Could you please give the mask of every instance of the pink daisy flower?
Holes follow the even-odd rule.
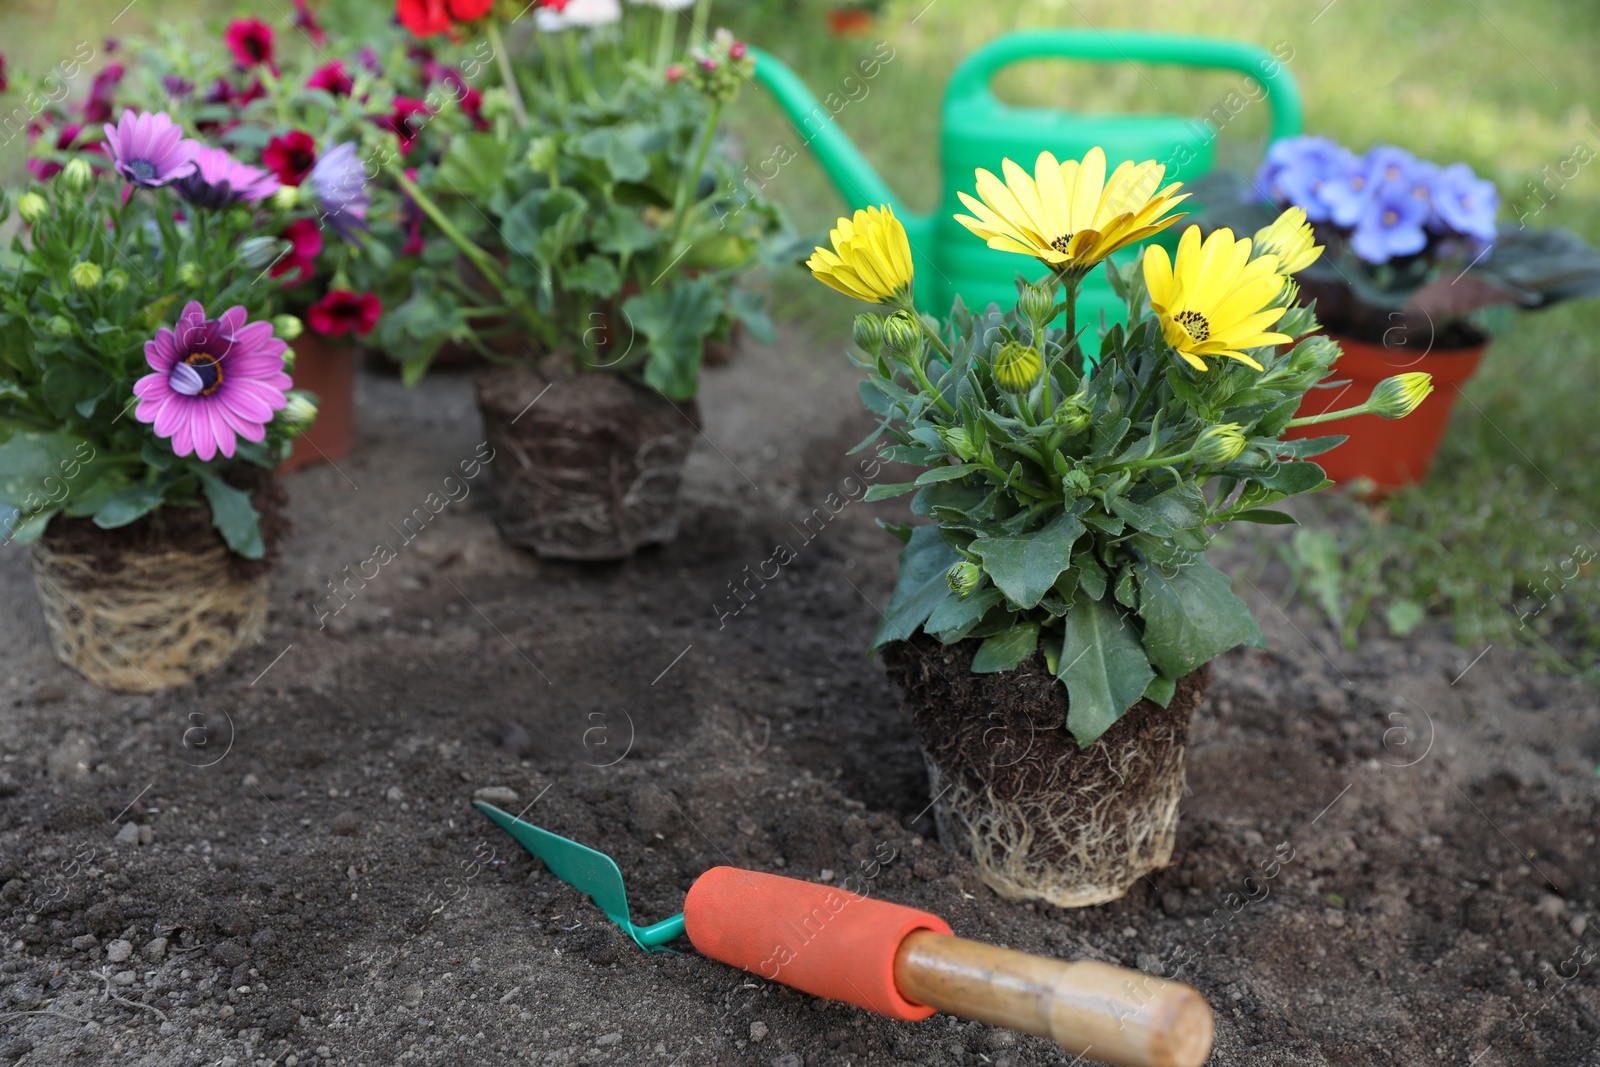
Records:
[[[209,462],[218,452],[230,458],[235,454],[237,438],[259,443],[274,412],[285,407],[292,380],[282,369],[286,343],[275,337],[270,322],[247,323],[247,311],[241,306],[232,307],[217,319],[208,319],[200,302],[189,302],[173,329],[162,328],[145,347],[146,360],[153,372],[136,381],[133,392],[141,400],[134,413],[139,422],[151,424],[157,437],[169,438],[175,455],[192,455]]]
[[[280,187],[279,181],[264,170],[237,161],[225,150],[209,146],[199,146],[194,157],[196,170],[189,176],[179,179],[175,186],[185,199],[198,206],[217,209],[241,202],[254,204],[276,193]]]
[[[117,126],[105,125],[106,143],[111,150],[116,171],[133,184],[147,188],[161,187],[192,172],[198,143],[184,138],[182,129],[165,113],[134,112],[130,109],[124,112]]]

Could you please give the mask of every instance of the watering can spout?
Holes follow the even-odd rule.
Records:
[[[915,247],[918,233],[931,232],[932,215],[909,215],[899,198],[840,127],[832,110],[819,101],[794,72],[769,53],[752,47],[749,52],[755,58],[754,80],[768,91],[784,111],[802,140],[800,147],[813,152],[842,196],[853,207],[884,204],[890,206],[905,226]]]

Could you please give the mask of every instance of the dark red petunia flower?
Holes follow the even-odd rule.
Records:
[[[308,88],[322,89],[335,96],[349,96],[353,89],[354,82],[341,61],[335,60],[313,72],[307,83]]]
[[[317,157],[314,138],[308,133],[296,130],[283,135],[272,138],[262,155],[262,164],[276,175],[283,185],[299,186],[310,173],[316,162]]]
[[[8,86],[8,81],[5,71],[6,63],[4,55],[0,53],[0,92],[5,92]]]
[[[225,40],[239,65],[246,68],[258,65],[265,65],[277,72],[274,64],[275,54],[275,35],[271,27],[259,19],[237,19],[230,23],[225,34]]]
[[[292,20],[292,25],[299,29],[319,48],[327,44],[328,36],[322,27],[314,12],[309,9],[308,0],[294,0],[296,13]]]
[[[432,113],[425,101],[419,99],[403,97],[395,97],[394,110],[389,116],[380,118],[379,123],[394,131],[399,140],[401,154],[409,154],[415,145],[421,130],[426,124]]]
[[[483,94],[475,88],[467,88],[460,96],[460,105],[476,129],[480,131],[487,131],[492,126],[482,113],[483,101]]]
[[[97,124],[109,122],[113,115],[113,94],[116,87],[121,81],[125,72],[124,65],[112,63],[96,75],[91,85],[90,91],[83,105],[83,117],[86,124]]]
[[[404,26],[420,38],[456,31],[458,24],[479,20],[489,14],[493,6],[493,0],[397,0],[396,15]]]
[[[319,224],[314,219],[300,219],[289,224],[281,236],[291,244],[290,252],[271,267],[270,274],[274,279],[293,274],[293,278],[284,283],[289,286],[298,285],[308,280],[315,273],[315,260],[323,248],[323,238]]]
[[[357,294],[351,291],[335,289],[331,291],[309,309],[307,319],[311,327],[319,333],[330,336],[339,336],[353,332],[364,336],[373,330],[382,312],[382,306],[378,297],[370,293]]]

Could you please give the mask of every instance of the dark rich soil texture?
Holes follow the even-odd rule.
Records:
[[[1282,605],[1269,541],[1241,541],[1226,554],[1272,645],[1221,657],[1192,726],[1188,797],[1173,864],[1112,905],[1073,911],[1000,901],[933,839],[919,742],[892,681],[863,651],[891,588],[897,546],[848,484],[863,428],[850,370],[833,346],[791,339],[710,374],[685,481],[682,531],[673,544],[604,566],[545,562],[500,541],[484,477],[451,475],[482,443],[469,381],[440,376],[413,393],[375,377],[360,383],[361,440],[349,459],[287,479],[295,528],[274,574],[272,621],[265,641],[196,685],[154,698],[99,693],[54,663],[33,599],[25,551],[0,551],[6,611],[0,631],[0,1064],[51,1065],[485,1064],[1058,1065],[1068,1060],[1046,1042],[945,1016],[906,1025],[805,996],[694,955],[644,954],[469,806],[482,786],[516,791],[504,808],[614,854],[629,881],[636,922],[675,914],[692,879],[718,863],[828,881],[872,871],[868,892],[944,915],[958,934],[1030,951],[1177,973],[1207,995],[1219,1016],[1215,1065],[1600,1064],[1600,960],[1593,926],[1600,903],[1600,722],[1593,688],[1541,673],[1504,649],[1458,649],[1436,629],[1343,651],[1309,613]]]

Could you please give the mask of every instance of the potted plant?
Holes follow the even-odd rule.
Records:
[[[414,382],[446,341],[470,345],[494,364],[476,378],[489,443],[514,459],[495,475],[500,527],[507,540],[553,558],[612,560],[675,537],[681,467],[699,426],[695,395],[705,347],[741,324],[759,340],[773,336],[760,300],[738,282],[780,227],[776,209],[738,183],[736,166],[719,134],[719,117],[753,62],[742,44],[724,32],[679,64],[679,14],[665,5],[658,11],[577,0],[539,7],[529,55],[511,55],[493,12],[399,6],[401,21],[420,35],[456,34],[466,48],[480,31],[493,52],[501,83],[484,91],[483,112],[491,129],[453,132],[441,158],[395,178],[423,221],[419,246],[396,267],[409,289],[378,331],[385,350],[403,360],[406,379]]]
[[[354,389],[358,342],[371,334],[382,312],[381,290],[402,240],[399,194],[373,162],[399,138],[417,140],[406,120],[425,125],[426,108],[406,95],[421,80],[422,57],[409,55],[399,31],[364,35],[364,47],[330,59],[331,39],[310,9],[301,4],[286,48],[271,25],[253,17],[230,20],[216,47],[207,48],[190,41],[129,39],[123,43],[128,59],[117,93],[133,106],[165,109],[180,123],[213,138],[234,157],[269,172],[279,184],[275,230],[255,245],[264,280],[282,289],[277,304],[310,327],[297,342],[296,384],[318,399],[320,415],[314,427],[295,439],[282,471],[339,460],[355,443]],[[69,125],[70,112],[57,121]]]
[[[1251,185],[1224,173],[1203,181],[1196,194],[1206,202],[1205,225],[1253,229],[1287,206],[1303,214],[1329,253],[1295,272],[1304,299],[1315,301],[1319,319],[1344,352],[1333,380],[1307,395],[1302,415],[1334,410],[1388,375],[1407,369],[1430,372],[1440,389],[1416,415],[1399,424],[1362,416],[1342,427],[1350,439],[1319,460],[1337,482],[1357,481],[1369,491],[1386,492],[1424,478],[1445,430],[1457,392],[1481,363],[1495,317],[1507,305],[1538,309],[1566,299],[1600,294],[1600,255],[1568,231],[1496,227],[1499,199],[1496,189],[1462,162],[1441,167],[1392,145],[1376,145],[1361,157],[1324,138],[1303,135],[1273,144]]]
[[[147,692],[182,684],[218,665],[261,633],[267,612],[266,579],[276,538],[286,527],[272,470],[317,412],[309,398],[291,389],[292,354],[283,338],[299,331],[297,319],[271,319],[272,296],[250,254],[250,235],[272,225],[275,178],[185,137],[167,115],[127,111],[99,143],[107,173],[96,174],[85,155],[71,159],[49,182],[37,183],[13,202],[25,229],[0,258],[0,501],[15,510],[8,534],[31,548],[39,599],[57,657],[101,687]],[[0,198],[0,220],[12,204]]]
[[[888,528],[904,542],[895,589],[874,639],[923,739],[939,832],[1000,895],[1078,906],[1119,898],[1137,878],[1167,863],[1173,848],[1191,717],[1205,690],[1209,661],[1236,646],[1263,642],[1250,612],[1204,555],[1217,523],[1293,521],[1270,505],[1329,483],[1312,458],[1342,439],[1284,440],[1305,391],[1325,376],[1340,352],[1296,301],[1284,265],[1315,254],[1309,227],[1286,227],[1243,239],[1188,227],[1173,256],[1152,245],[1139,263],[1106,268],[1128,314],[1104,332],[1096,361],[1086,364],[1078,342],[1075,301],[1084,276],[1114,251],[1168,227],[1182,196],[1155,162],[1124,163],[1109,175],[1099,148],[1077,162],[1041,155],[1033,176],[1007,159],[1004,180],[982,169],[962,223],[991,246],[1041,259],[1054,273],[1039,285],[1020,285],[1016,307],[972,311],[957,303],[949,322],[937,325],[913,311],[911,260],[904,230],[887,208],[845,218],[808,264],[819,279],[846,293],[896,310],[856,319],[863,398],[880,423],[861,448],[887,434],[885,457],[925,469],[911,482],[871,487],[867,500],[912,494],[911,512],[927,523]],[[1319,419],[1368,413],[1400,418],[1427,394],[1426,374],[1406,374],[1382,383],[1365,403]]]

